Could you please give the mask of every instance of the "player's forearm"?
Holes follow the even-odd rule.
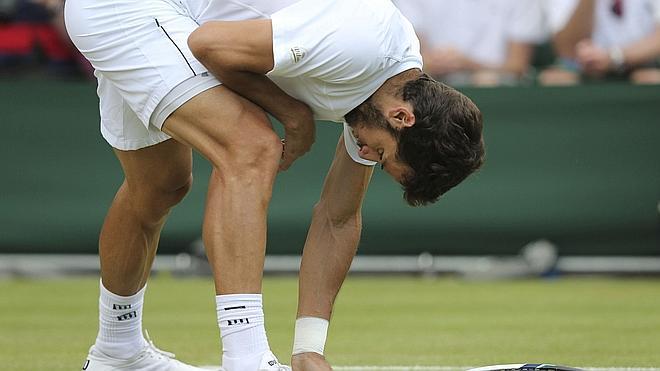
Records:
[[[204,64],[225,86],[251,101],[264,109],[284,124],[295,121],[295,117],[289,116],[301,111],[306,105],[287,94],[269,79],[265,75],[251,72],[228,68],[210,61]]]
[[[337,145],[335,157],[325,181],[320,200],[314,208],[312,220],[305,244],[300,274],[300,282],[298,316],[308,316],[329,319],[331,314],[334,301],[345,278],[357,249],[362,229],[361,206],[374,168],[355,163],[348,154],[342,135]]]
[[[356,252],[361,233],[361,217],[359,212],[340,220],[333,220],[326,205],[320,203],[315,207],[312,221],[305,245],[300,273],[298,317],[316,317],[330,319],[335,299],[344,281]]]
[[[264,75],[274,67],[274,61],[272,51],[272,32],[269,20],[254,20],[241,22],[230,22],[214,21],[205,23],[192,33],[188,40],[190,49],[197,59],[227,87],[261,107],[286,125],[290,122],[300,122],[294,118],[290,120],[291,116],[305,111],[306,105],[290,96]]]

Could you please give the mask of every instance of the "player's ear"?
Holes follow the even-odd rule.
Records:
[[[415,124],[415,116],[412,110],[412,108],[405,105],[401,105],[393,108],[388,112],[388,118],[394,128],[400,129],[410,127]]]

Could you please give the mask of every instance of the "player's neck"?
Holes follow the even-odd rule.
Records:
[[[412,69],[400,73],[390,78],[374,93],[371,99],[380,108],[391,106],[393,104],[399,104],[402,100],[402,90],[404,86],[408,81],[416,79],[422,74],[422,71],[418,69]]]
[[[407,82],[414,79],[419,78],[422,73],[420,69],[416,68],[404,71],[392,77],[385,81],[378,90],[373,94],[377,101],[379,98],[386,97],[396,96],[400,95],[401,90],[405,84]]]

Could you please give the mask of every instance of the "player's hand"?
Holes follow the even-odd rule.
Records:
[[[322,355],[315,353],[303,353],[292,356],[291,364],[293,371],[331,371],[332,368]]]
[[[315,124],[312,111],[309,107],[301,103],[298,109],[290,113],[287,118],[281,120],[285,130],[285,138],[283,141],[283,152],[279,170],[284,171],[288,169],[294,161],[306,153],[310,150],[315,140]]]

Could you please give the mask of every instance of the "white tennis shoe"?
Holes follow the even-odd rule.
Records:
[[[262,355],[260,361],[259,359],[258,368],[254,371],[292,371],[291,367],[284,365],[280,363],[275,355],[269,350]],[[253,367],[254,367],[255,363],[252,363],[252,365],[247,365],[239,359],[229,358],[223,355],[223,370],[240,371],[244,371]]]
[[[284,365],[282,365],[271,351],[267,351],[262,357],[261,363],[258,371],[292,371],[291,367]]]
[[[147,333],[145,332],[148,343],[139,353],[129,359],[120,359],[114,358],[103,353],[93,346],[91,347],[87,358],[82,368],[83,371],[167,371],[208,371],[208,369],[204,369],[188,365],[176,360],[174,354],[158,349],[149,338]]]

